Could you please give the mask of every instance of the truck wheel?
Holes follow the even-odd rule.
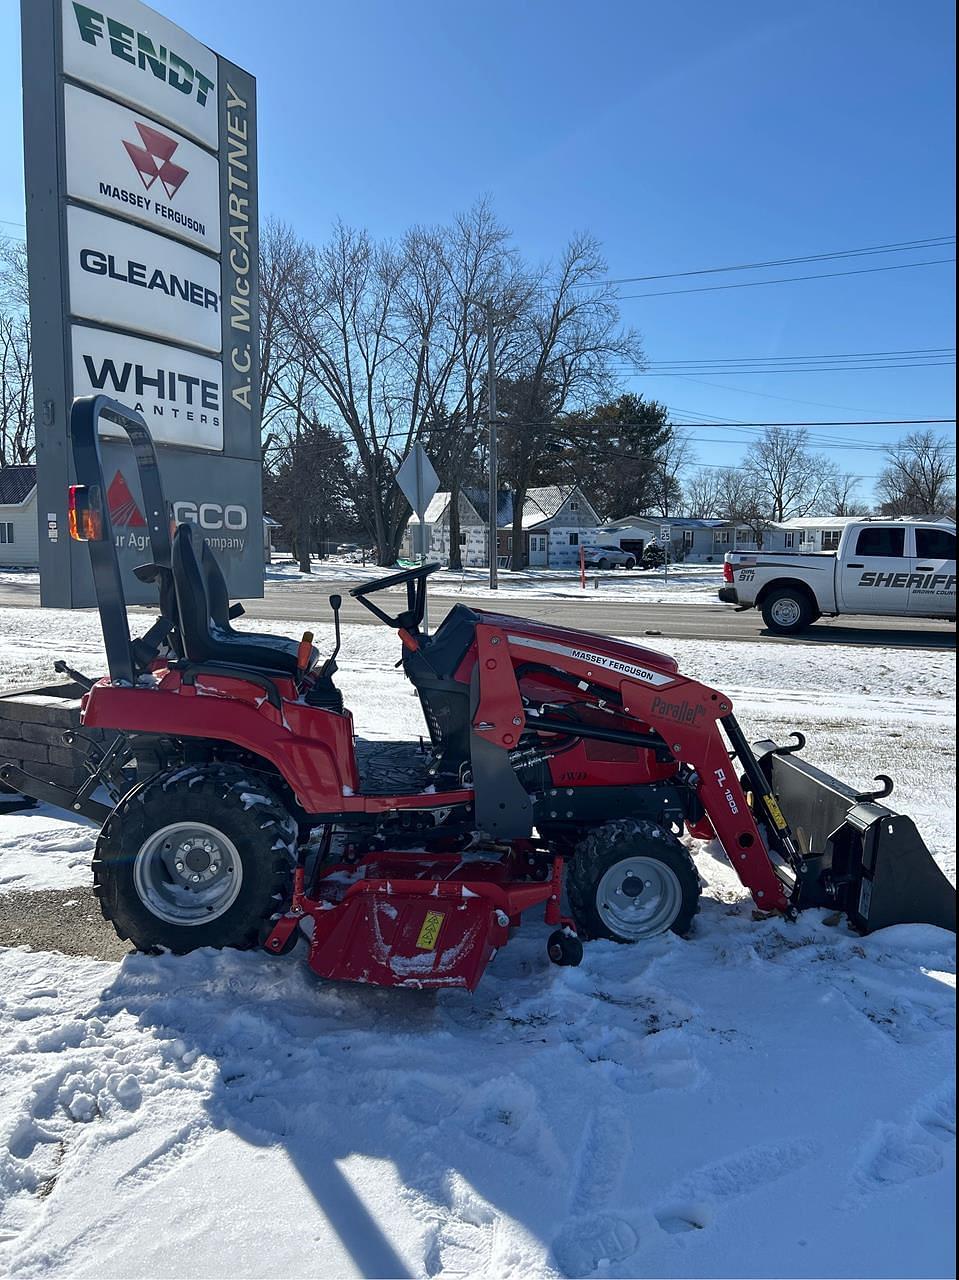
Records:
[[[578,930],[589,937],[603,937],[622,943],[633,943],[670,931],[685,935],[699,909],[700,881],[687,848],[667,829],[652,821],[619,820],[605,824],[589,834],[577,847],[567,874],[567,894]]]
[[[815,610],[808,596],[803,592],[790,588],[778,588],[767,595],[762,604],[761,611],[766,626],[769,630],[779,634],[795,634],[804,630],[810,626],[814,619]]]
[[[164,948],[179,955],[203,947],[247,947],[257,944],[261,923],[279,910],[290,890],[298,828],[289,813],[258,776],[228,765],[184,767],[158,774],[129,793],[108,818],[99,836],[93,861],[94,887],[105,919],[111,922],[118,936],[144,952]]]

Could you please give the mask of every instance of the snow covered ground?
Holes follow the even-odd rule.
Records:
[[[669,936],[635,949],[590,942],[581,968],[561,971],[545,961],[546,927],[533,916],[490,967],[476,994],[392,992],[315,981],[297,956],[201,952],[185,958],[131,956],[119,964],[0,949],[0,1273],[18,1277],[513,1276],[943,1276],[954,1274],[955,1138],[955,938],[931,927],[900,927],[861,939],[807,911],[797,924],[753,920],[750,902],[712,845],[695,850],[705,890],[695,933],[686,941]],[[897,778],[894,805],[911,814],[940,863],[955,877],[955,657],[937,652],[663,640],[685,671],[729,693],[748,735],[784,736],[795,726],[808,734],[808,758],[863,786],[880,770]],[[395,670],[396,638],[384,628],[346,627],[339,680],[363,737],[422,733],[419,706]],[[0,817],[0,889],[86,885],[93,828],[41,811]],[[56,655],[94,672],[102,661],[95,615],[0,609],[0,664],[20,682],[46,680]],[[291,631],[265,621],[253,629]]]
[[[648,603],[715,603],[717,591],[722,584],[722,563],[714,565],[679,565],[670,567],[667,576],[661,571],[587,570],[585,589],[581,583],[578,569],[528,569],[517,573],[501,570],[498,577],[499,587],[496,593],[489,591],[487,568],[469,568],[461,571],[441,570],[430,577],[430,594],[435,597],[452,598],[462,595],[479,598],[500,599],[506,596],[516,599],[569,599],[597,598]],[[312,574],[302,574],[293,561],[274,561],[266,571],[266,593],[269,597],[271,583],[338,581],[350,585],[388,574],[389,570],[379,569],[371,563],[365,566],[353,561],[328,559],[315,561]]]

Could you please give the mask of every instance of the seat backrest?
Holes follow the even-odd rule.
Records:
[[[213,551],[204,538],[200,555],[200,570],[204,580],[210,616],[215,626],[228,634],[232,629],[230,625],[230,606],[229,593],[225,578]]]
[[[207,588],[194,543],[194,527],[185,521],[177,527],[172,543],[171,562],[176,595],[180,632],[185,659],[201,663],[210,657],[212,647],[210,633],[211,611]]]

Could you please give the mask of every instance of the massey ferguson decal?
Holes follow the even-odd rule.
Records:
[[[918,573],[867,571],[860,575],[858,587],[903,589],[907,588],[919,594],[938,595],[954,595],[956,591],[956,575]]]
[[[515,646],[541,650],[577,660],[595,667],[602,667],[643,683],[655,686],[669,685],[675,683],[673,677],[604,655],[572,647],[528,637],[509,635],[508,640],[510,644]]]

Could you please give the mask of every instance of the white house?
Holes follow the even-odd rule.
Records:
[[[573,568],[579,563],[579,545],[591,545],[600,540],[599,519],[593,507],[578,486],[545,486],[529,489],[523,506],[522,523],[527,563],[532,567]],[[468,488],[460,493],[459,510],[461,555],[464,566],[482,566],[488,563],[486,514],[488,510],[488,497],[483,490]],[[442,492],[435,495],[425,514],[426,555],[448,561],[450,548],[449,539],[450,493]],[[503,560],[512,556],[513,494],[502,490],[498,496],[497,525],[497,554]],[[415,514],[410,519],[404,539],[405,555],[418,555],[421,551],[421,537],[418,519]]]
[[[764,533],[764,549],[775,551],[788,551],[808,554],[824,551],[835,551],[838,547],[844,529],[851,524],[861,523],[865,519],[880,517],[821,515],[823,516],[795,517],[771,526]],[[920,521],[955,524],[948,516],[909,516],[899,518],[908,521]]]
[[[0,566],[26,567],[33,568],[38,566],[38,540],[36,466],[31,464],[0,467]]]

